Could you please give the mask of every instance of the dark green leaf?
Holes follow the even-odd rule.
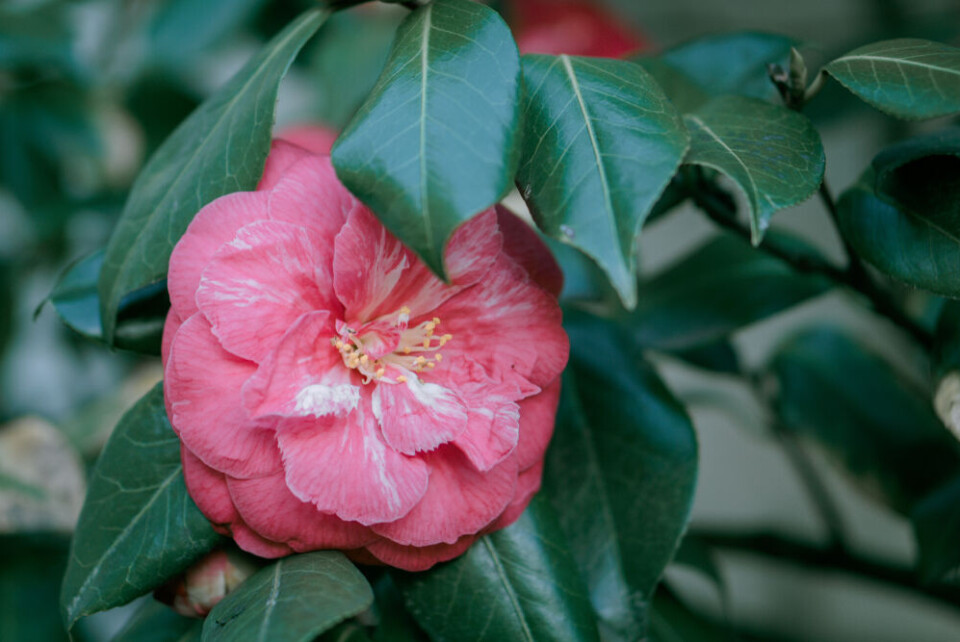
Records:
[[[538,225],[548,235],[578,248],[599,263],[628,309],[636,305],[636,275],[635,242],[641,226],[673,176],[689,144],[689,136],[677,112],[649,74],[636,64],[623,61],[563,56],[528,55],[522,59],[525,86],[523,154],[516,179]]]
[[[365,578],[342,553],[335,551],[321,551],[286,557],[259,571],[221,601],[210,613],[203,625],[203,642],[246,642],[250,640],[265,642],[307,642],[339,623],[365,610],[373,603],[373,592]]]
[[[130,293],[164,280],[172,248],[200,208],[215,198],[231,192],[254,189],[260,180],[270,144],[274,110],[280,81],[298,51],[319,27],[327,13],[311,9],[292,23],[269,43],[224,86],[198,108],[162,145],[139,174],[120,219],[108,244],[99,280],[103,334],[108,343],[113,343],[118,311],[124,298]]]
[[[480,539],[461,557],[423,573],[393,573],[394,578],[404,595],[413,615],[434,641],[467,642],[492,642],[515,641],[534,642],[599,640],[596,625],[587,594],[551,507],[542,497],[536,497],[518,521],[506,529]]]
[[[371,642],[371,638],[367,634],[365,628],[354,622],[345,622],[328,631],[317,639],[317,642]]]
[[[124,415],[108,442],[92,474],[86,500],[78,522],[60,600],[65,622],[70,628],[82,616],[124,604],[154,588],[212,549],[220,539],[189,497],[183,480],[179,441],[167,420],[161,383],[152,390]]]
[[[0,639],[4,642],[65,642],[69,639],[57,615],[57,595],[67,556],[68,543],[64,537],[44,536],[33,534],[25,536],[0,535]]]
[[[667,269],[641,284],[638,308],[624,318],[637,342],[646,347],[670,350],[681,350],[707,345],[725,337],[746,326],[774,315],[824,292],[831,286],[825,278],[795,272],[785,263],[731,236],[724,235],[707,242]]]
[[[733,642],[739,639],[722,628],[690,610],[673,593],[660,589],[655,595],[650,620],[650,642]]]
[[[104,256],[104,251],[98,251],[68,267],[51,293],[49,299],[60,317],[67,326],[90,340],[103,342],[99,295],[97,283]],[[149,287],[138,292],[131,293],[121,304],[115,338],[115,345],[120,348],[150,354],[159,354],[160,345],[168,304],[165,287]]]
[[[902,118],[931,118],[960,112],[960,49],[931,41],[916,39],[894,39],[870,44],[852,51],[829,63],[825,69],[848,89],[863,100],[883,111]]]
[[[374,588],[376,596],[376,609],[378,616],[378,623],[373,635],[374,642],[427,642],[428,637],[417,624],[407,609],[402,596],[389,574],[384,574],[376,584]]]
[[[112,638],[110,642],[199,642],[202,625],[201,621],[179,615],[169,607],[151,599],[141,606],[119,632]]]
[[[798,44],[795,40],[782,35],[751,32],[742,32],[709,36],[686,43],[667,51],[658,58],[687,76],[710,96],[731,95],[747,96],[767,100],[779,99],[778,93],[768,75],[768,64],[788,65],[790,49]]]
[[[769,370],[777,385],[776,407],[786,427],[819,443],[867,489],[900,511],[907,511],[922,497],[954,475],[960,466],[957,441],[938,420],[927,397],[899,375],[893,367],[840,332],[829,328],[815,328],[800,333],[783,344],[774,355]]]
[[[815,192],[823,179],[825,158],[819,135],[809,120],[802,115],[785,107],[774,105],[752,98],[728,96],[714,99],[685,118],[692,135],[691,148],[684,162],[716,169],[731,178],[746,195],[750,210],[752,241],[756,246],[760,243],[774,213],[781,209],[799,204]]]
[[[665,94],[679,111],[683,113],[689,113],[709,100],[711,96],[708,91],[696,83],[692,78],[682,71],[658,57],[639,58],[635,62],[645,69],[657,82]]]
[[[194,0],[167,0],[156,5],[153,13],[144,25],[145,47],[144,59],[148,64],[163,65],[190,63],[203,49],[207,48],[221,38],[235,31],[262,4],[264,0],[208,0],[198,3]]]
[[[335,144],[332,154],[337,173],[344,184],[373,210],[388,229],[416,252],[435,273],[444,277],[443,254],[447,240],[459,225],[501,199],[510,190],[518,155],[517,126],[520,85],[519,57],[508,27],[494,10],[468,0],[437,0],[412,12],[400,26],[386,65],[372,93]]]
[[[699,368],[725,374],[738,374],[742,373],[739,357],[735,349],[729,340],[722,339],[709,343],[672,351],[673,355]]]
[[[910,515],[919,551],[918,570],[922,582],[932,583],[960,570],[960,492],[960,475],[919,503]]]
[[[944,424],[956,434],[960,436],[960,302],[950,301],[943,306],[937,322],[933,349],[931,359],[937,388],[934,397],[934,407]]]
[[[839,225],[844,236],[863,258],[885,273],[901,281],[945,296],[960,297],[960,130],[950,129],[893,146],[879,155],[857,183],[842,196],[839,202]]]
[[[581,574],[586,578],[593,605],[600,618],[603,631],[615,639],[636,640],[643,636],[646,608],[654,589],[678,545],[689,514],[697,475],[697,444],[692,424],[684,411],[651,368],[623,346],[630,345],[614,324],[582,313],[568,313],[566,326],[573,348],[569,373],[565,378],[556,431],[547,458],[544,481],[545,491],[557,510]]]

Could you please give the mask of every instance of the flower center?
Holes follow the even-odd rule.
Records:
[[[434,369],[443,359],[440,349],[454,337],[450,334],[437,334],[441,321],[438,317],[409,328],[410,309],[404,305],[396,314],[395,318],[391,320],[392,315],[364,325],[358,331],[343,324],[338,336],[332,338],[331,343],[341,354],[344,364],[364,375],[364,385],[373,381],[389,383],[405,383],[411,376],[415,378],[420,373]]]

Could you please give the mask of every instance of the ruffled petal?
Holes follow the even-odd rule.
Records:
[[[409,512],[426,492],[429,474],[428,466],[418,458],[404,456],[385,444],[366,398],[348,417],[324,420],[290,419],[281,421],[278,436],[286,473],[286,482],[292,493],[301,501],[313,503],[321,511],[335,514],[343,520],[360,522],[365,525],[396,520]]]
[[[443,302],[464,288],[479,281],[492,266],[501,248],[502,238],[497,228],[495,211],[488,210],[460,226],[451,237],[446,250],[446,266],[453,286],[448,285],[436,277],[411,251],[406,248],[366,209],[359,209],[352,214],[337,237],[334,262],[335,290],[346,308],[346,320],[351,323],[357,320],[368,321],[395,312],[405,306],[411,310],[411,319],[428,314]]]
[[[328,156],[311,154],[291,165],[268,194],[268,210],[270,219],[313,229],[319,236],[316,241],[325,246],[332,246],[335,237],[346,221],[348,213],[362,206],[338,180]]]
[[[392,449],[408,455],[430,450],[457,437],[467,426],[467,414],[457,394],[453,391],[435,383],[421,381],[418,377],[410,376],[405,383],[378,383],[373,393],[372,408],[382,430],[383,437]]]
[[[474,535],[466,535],[453,544],[440,544],[423,547],[403,546],[384,539],[368,545],[365,551],[384,564],[407,571],[414,572],[424,571],[439,563],[451,560],[465,553],[478,537]],[[363,555],[362,551],[347,551],[347,555],[361,563],[368,561],[367,555]]]
[[[319,512],[314,505],[302,502],[292,495],[286,485],[284,475],[282,472],[274,475],[248,480],[226,479],[232,501],[244,522],[262,536],[270,540],[284,543],[297,552],[334,548],[339,549],[362,547],[378,538],[369,528],[354,522],[346,522],[332,515]]]
[[[475,470],[460,451],[451,447],[443,447],[436,452],[425,455],[424,459],[430,467],[429,485],[424,496],[406,516],[389,523],[377,524],[372,527],[375,532],[399,544],[417,546],[426,546],[440,543],[453,544],[464,535],[477,533],[498,517],[514,497],[517,483],[517,469],[514,461],[510,460],[484,473]]]
[[[202,273],[220,247],[232,240],[240,228],[251,223],[268,218],[268,195],[263,192],[236,192],[216,199],[202,208],[196,215],[171,253],[168,275],[168,288],[172,305],[182,320],[188,318],[198,310],[195,300],[195,295],[200,283]]]
[[[508,527],[516,521],[527,507],[534,496],[539,491],[542,482],[543,462],[541,461],[525,471],[521,472],[517,480],[517,486],[516,493],[514,498],[496,521],[486,528],[483,532],[493,532]]]
[[[256,191],[265,191],[273,188],[293,164],[316,152],[294,140],[288,140],[274,139],[271,145],[271,149],[267,158],[262,178]]]
[[[280,558],[291,554],[295,551],[286,544],[275,542],[262,537],[240,520],[232,525],[230,534],[240,549],[262,558],[271,559]]]
[[[244,386],[242,395],[245,406],[254,418],[271,416],[294,417],[319,417],[337,415],[345,416],[356,407],[360,399],[360,388],[351,376],[351,372],[343,363],[340,353],[329,343],[335,329],[328,311],[317,311],[304,314],[294,323]]]
[[[340,305],[332,290],[332,249],[308,229],[287,223],[271,221],[260,221],[247,225],[238,231],[235,238],[220,249],[204,271],[196,295],[196,301],[224,348],[240,357],[259,363],[273,350],[287,330],[302,314],[315,310],[327,310],[339,315]]]
[[[521,471],[529,468],[542,461],[555,428],[555,419],[560,394],[561,380],[559,377],[540,393],[525,399],[519,402],[520,409],[519,440],[516,450],[516,456],[518,465]]]
[[[532,280],[555,297],[559,297],[563,287],[564,279],[562,270],[548,247],[533,228],[504,206],[496,205],[498,225],[503,235],[503,251],[528,273]]]
[[[279,470],[281,464],[274,434],[270,424],[256,424],[242,406],[240,390],[245,381],[254,373],[256,366],[223,350],[212,333],[210,324],[202,314],[196,314],[183,323],[172,340],[165,370],[164,390],[168,413],[172,426],[188,449],[210,467],[234,477],[246,478],[264,475]]]
[[[520,389],[514,384],[497,384],[489,380],[481,380],[461,385],[458,390],[468,411],[468,427],[454,439],[453,443],[464,453],[475,468],[481,471],[489,470],[501,462],[511,454],[519,443],[520,409],[516,401],[521,397]]]

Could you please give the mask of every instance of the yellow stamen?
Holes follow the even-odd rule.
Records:
[[[381,367],[382,368],[378,368],[376,372],[376,376],[377,378],[381,378],[385,373],[385,368]]]
[[[396,379],[398,383],[404,383],[408,380],[407,379],[405,376],[401,375],[396,378]]]
[[[442,361],[442,355],[441,353],[437,353],[434,358],[435,360],[435,361],[439,362]]]
[[[411,313],[411,309],[407,306],[403,306],[400,310],[400,314],[403,314],[408,315]]]
[[[441,322],[440,318],[438,317],[434,317],[432,320],[432,322],[435,326],[440,324]]]

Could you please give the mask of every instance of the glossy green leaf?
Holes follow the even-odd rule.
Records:
[[[374,642],[427,642],[429,639],[426,634],[418,625],[407,609],[402,595],[389,574],[384,574],[377,582],[374,587],[376,598],[376,609],[378,617],[378,623],[372,635]]]
[[[873,106],[892,115],[904,118],[931,118],[960,112],[960,48],[921,39],[894,39],[870,44],[852,51],[832,61],[826,66],[826,70],[850,91]]]
[[[734,95],[746,96],[767,100],[775,100],[780,97],[769,77],[768,64],[778,64],[786,68],[789,59],[790,49],[798,44],[796,40],[781,35],[755,32],[741,32],[728,34],[713,35],[697,39],[670,49],[659,56],[660,60],[686,75],[709,96]]]
[[[221,601],[210,613],[203,624],[203,642],[246,642],[252,640],[267,642],[308,642],[335,625],[367,609],[373,603],[373,592],[365,578],[342,553],[335,551],[321,551],[286,557],[259,571]]]
[[[540,229],[550,236],[573,246],[591,257],[601,266],[628,309],[636,304],[635,280],[636,276],[635,242],[641,226],[672,178],[689,144],[689,136],[678,113],[649,74],[637,65],[624,61],[563,56],[527,55],[522,59],[525,86],[523,155],[516,179]]]
[[[196,619],[188,618],[178,614],[169,607],[154,600],[150,600],[143,604],[130,618],[121,630],[112,638],[110,642],[199,642],[203,622]]]
[[[688,113],[710,100],[711,95],[692,78],[684,72],[658,57],[637,58],[636,63],[648,72],[656,81],[665,94],[681,113]]]
[[[595,621],[585,587],[558,524],[552,507],[541,497],[536,497],[518,521],[506,529],[481,538],[461,557],[423,573],[392,573],[414,616],[432,639],[462,642],[498,642],[509,641],[538,642],[599,640]]]
[[[64,324],[91,341],[103,342],[99,295],[97,283],[104,256],[104,251],[98,251],[78,261],[67,268],[49,296],[50,300]],[[118,321],[114,343],[120,348],[150,354],[159,354],[163,328],[169,303],[164,280],[161,285],[150,286],[125,298],[118,313]]]
[[[65,622],[70,628],[82,616],[124,604],[154,588],[212,549],[220,540],[207,520],[189,497],[183,480],[179,441],[167,420],[161,383],[157,385],[124,415],[105,447],[91,476],[87,497],[76,528],[60,601]]]
[[[571,365],[565,378],[556,431],[547,456],[544,481],[544,490],[556,509],[581,573],[586,579],[594,609],[599,616],[605,639],[634,640],[642,638],[647,607],[654,589],[678,545],[688,517],[696,484],[698,451],[695,432],[686,413],[653,371],[634,351],[623,349],[630,344],[613,323],[581,313],[568,313],[566,325],[572,344]]]
[[[755,245],[760,243],[774,213],[779,210],[799,204],[813,194],[822,182],[825,166],[825,158],[819,135],[810,121],[804,116],[783,106],[774,105],[752,98],[727,96],[715,99],[685,117],[692,136],[691,148],[684,162],[716,169],[734,181],[746,196],[749,205],[752,240]]]
[[[508,27],[494,10],[468,0],[437,0],[413,11],[399,27],[388,61],[373,91],[338,140],[331,154],[340,180],[375,212],[386,227],[418,254],[435,273],[444,277],[443,254],[447,240],[459,225],[500,200],[511,188],[518,155],[517,128],[520,81],[519,56]]]
[[[830,289],[831,283],[823,277],[798,273],[785,263],[728,234],[709,241],[695,249],[676,263],[639,285],[639,306],[623,319],[636,341],[646,347],[669,350],[680,350],[706,346],[751,324],[767,318],[821,294]]]
[[[960,449],[957,441],[938,420],[926,395],[900,376],[892,366],[837,330],[822,327],[804,331],[785,342],[773,356],[769,369],[777,390],[776,408],[786,427],[819,443],[872,494],[877,495],[897,510],[907,511],[920,499],[960,470]]]
[[[120,219],[108,244],[99,280],[103,334],[108,343],[113,343],[119,307],[127,294],[164,280],[171,250],[200,208],[217,197],[236,191],[254,189],[261,177],[270,144],[274,110],[280,81],[299,50],[325,20],[326,12],[311,9],[294,21],[270,42],[229,81],[185,120],[151,158],[137,178]]]
[[[960,297],[960,130],[951,129],[896,145],[884,151],[853,187],[843,194],[838,204],[840,229],[843,235],[861,256],[881,271],[898,280],[945,296]]]
[[[67,642],[68,637],[57,614],[57,596],[68,552],[68,543],[65,537],[31,534],[27,535],[0,535],[0,639],[4,642]]]
[[[912,512],[910,516],[919,550],[918,569],[922,581],[930,583],[939,580],[960,570],[960,494],[960,475],[921,501]]]

